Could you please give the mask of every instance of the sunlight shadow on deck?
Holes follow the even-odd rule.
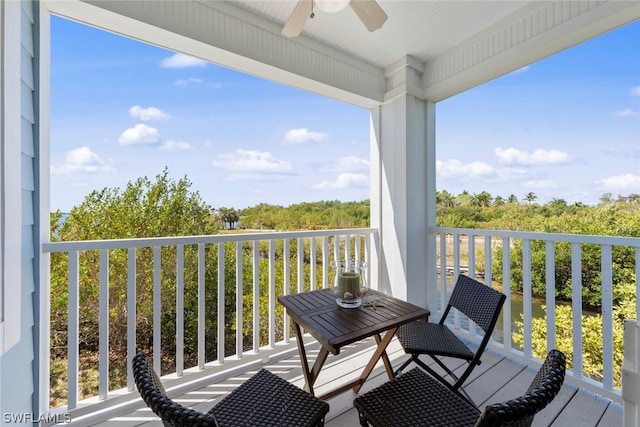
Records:
[[[610,427],[622,425],[622,405],[601,397],[565,381],[562,390],[553,402],[536,416],[532,426],[577,427]],[[473,371],[464,388],[478,406],[506,400],[525,392],[537,370],[538,366],[529,366],[506,357],[488,348],[482,358],[482,363]],[[357,377],[373,352],[373,340],[369,339],[344,348],[339,356],[330,355],[316,385],[317,395]],[[203,412],[208,411],[216,402],[258,371],[250,370],[220,383],[214,383],[174,398],[177,402]],[[357,393],[349,391],[329,400],[330,408],[325,425],[329,427],[358,426],[358,415],[352,403]],[[162,427],[162,422],[147,408],[141,405],[140,409],[111,419],[94,426],[107,427],[124,426]],[[299,357],[295,356],[263,366],[299,387],[303,387],[304,383]],[[361,394],[387,381],[387,376],[380,362],[361,390]],[[407,357],[395,339],[389,347],[389,356],[393,365],[398,367]],[[450,367],[455,367],[454,372],[463,369],[463,362],[452,360]],[[314,360],[319,350],[313,349],[308,351],[310,360]]]

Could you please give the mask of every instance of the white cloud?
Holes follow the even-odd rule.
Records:
[[[558,187],[557,183],[552,180],[530,180],[532,181],[527,181],[523,183],[523,187],[529,189],[551,189],[558,188]]]
[[[631,88],[630,94],[633,96],[640,96],[640,86],[636,86]]]
[[[496,168],[489,164],[484,162],[477,161],[466,164],[454,159],[444,161],[436,160],[436,174],[438,178],[446,180],[475,180],[485,182],[507,182],[521,179],[526,172],[524,170],[508,167]]]
[[[640,112],[630,109],[626,109],[615,112],[615,116],[623,118],[628,117],[640,117]]]
[[[369,171],[370,167],[370,163],[368,160],[364,159],[354,156],[347,156],[336,160],[334,163],[326,165],[322,170],[325,171],[335,171],[339,172],[352,171]]]
[[[179,86],[186,86],[192,83],[196,84],[200,84],[204,82],[204,80],[199,78],[189,78],[185,79],[179,79],[174,82],[174,85]]]
[[[139,124],[134,127],[127,129],[121,134],[118,140],[120,145],[156,144],[159,140],[159,133],[157,129],[148,126],[144,124]]]
[[[366,188],[369,184],[369,177],[363,174],[345,173],[340,173],[335,181],[323,181],[313,186],[312,188],[318,190],[340,190],[352,188]]]
[[[162,60],[161,63],[161,67],[166,68],[176,68],[199,67],[204,67],[207,65],[207,61],[187,55],[179,53],[175,54]]]
[[[96,172],[112,172],[116,169],[106,163],[98,154],[94,152],[88,147],[82,147],[65,152],[65,163],[56,167],[52,165],[50,169],[52,174],[68,174],[78,172],[87,172],[91,173]]]
[[[557,165],[569,163],[569,155],[565,152],[557,150],[552,150],[536,149],[532,154],[515,148],[510,148],[504,149],[500,148],[496,148],[494,152],[501,164],[526,166],[543,165]]]
[[[177,151],[188,150],[192,148],[190,143],[189,142],[169,140],[160,145],[159,149],[163,151]]]
[[[626,174],[622,174],[624,175],[612,176],[595,182],[601,189],[618,190],[640,191],[640,175]]]
[[[309,131],[308,128],[295,128],[286,132],[284,138],[285,142],[296,144],[302,144],[310,142],[319,142],[327,139],[329,135],[325,133],[315,132]]]
[[[468,164],[464,164],[458,160],[452,159],[453,160],[441,161],[436,161],[436,172],[438,176],[443,178],[454,177],[485,178],[496,176],[497,172],[491,165],[483,162],[473,162]]]
[[[232,172],[234,172],[227,178],[230,180],[239,180],[256,179],[268,176],[275,177],[292,174],[292,166],[290,162],[277,159],[271,153],[252,150],[237,149],[235,152],[218,155],[216,160],[212,161],[212,166]]]
[[[129,109],[129,116],[133,117],[143,121],[154,120],[167,120],[171,118],[170,115],[157,108],[153,107],[144,108],[138,105],[135,105]]]

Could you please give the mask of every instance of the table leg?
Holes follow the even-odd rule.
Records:
[[[373,370],[378,360],[382,357],[385,363],[385,367],[390,378],[393,378],[393,374],[388,357],[386,353],[386,349],[394,336],[398,328],[396,327],[387,330],[383,338],[377,337],[376,341],[378,345],[368,364],[364,369],[359,380],[359,384],[353,387],[353,391],[357,393]]]
[[[394,378],[394,374],[392,366],[389,359],[388,355],[385,350],[382,354],[381,357],[382,357],[386,372],[387,372],[389,379],[393,379]],[[376,334],[375,337],[376,342],[378,346],[380,345],[382,340],[380,334]]]
[[[294,324],[299,353],[302,365],[303,374],[305,379],[305,385],[304,390],[308,392],[312,395],[314,395],[313,386],[328,356],[328,351],[323,347],[321,347],[320,351],[314,363],[313,367],[309,370],[309,365],[302,337],[302,332],[300,327],[295,321]]]

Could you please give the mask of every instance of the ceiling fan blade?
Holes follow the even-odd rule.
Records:
[[[292,12],[281,33],[287,37],[295,37],[300,34],[305,23],[312,13],[313,11],[313,0],[299,0]]]
[[[382,26],[387,20],[388,16],[375,0],[351,0],[349,4],[369,31],[372,32],[382,27]]]

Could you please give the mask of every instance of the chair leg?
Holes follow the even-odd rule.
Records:
[[[401,365],[394,373],[394,377],[397,377],[401,372],[403,370],[413,361],[415,356],[411,354],[411,358],[410,358]]]
[[[440,382],[450,389],[455,392],[468,402],[475,407],[478,407],[465,390],[461,387],[462,383],[451,384],[450,382],[446,380],[433,369],[427,365],[421,360],[417,359],[416,363]],[[450,369],[443,364],[443,362],[438,359],[434,356],[431,356],[447,373],[457,380],[457,377],[452,373]],[[467,374],[463,380],[468,376]]]
[[[433,355],[429,355],[447,374],[453,378],[453,382],[457,384],[458,380],[458,377],[453,373],[451,369],[448,368],[444,362],[437,357]],[[452,387],[455,391],[458,387],[454,385],[455,386]]]
[[[364,427],[367,427],[368,425],[368,423],[366,419],[362,413],[360,412],[358,412],[360,425]]]

